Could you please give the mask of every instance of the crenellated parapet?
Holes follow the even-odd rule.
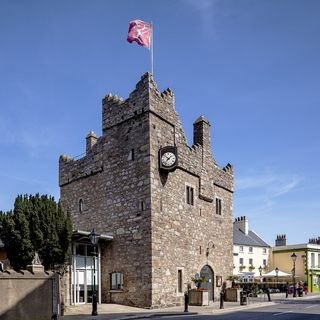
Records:
[[[108,129],[114,126],[130,119],[136,117],[145,112],[149,110],[149,95],[150,89],[153,85],[154,82],[150,73],[145,73],[137,84],[135,90],[132,91],[127,99],[123,99],[111,94],[106,95],[102,100],[102,127],[103,135],[105,135]]]
[[[74,181],[91,176],[103,171],[103,163],[102,144],[97,137],[97,140],[89,149],[88,142],[89,138],[95,140],[96,136],[91,131],[87,137],[87,153],[81,159],[76,159],[66,155],[61,155],[59,159],[59,185],[60,187],[68,184]]]

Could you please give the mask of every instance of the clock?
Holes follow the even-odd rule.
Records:
[[[176,169],[178,163],[177,150],[176,146],[167,146],[159,149],[159,166],[161,170],[166,171],[172,171]]]
[[[163,154],[161,158],[161,162],[164,167],[171,167],[176,161],[176,157],[174,153],[170,152],[167,152]]]

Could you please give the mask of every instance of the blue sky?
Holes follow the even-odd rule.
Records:
[[[289,244],[306,242],[311,237],[320,236],[320,175],[318,167],[320,160],[319,136],[320,100],[320,39],[320,1],[314,0],[166,0],[160,1],[90,0],[67,0],[46,1],[2,0],[0,4],[0,149],[0,210],[10,210],[17,194],[34,193],[49,194],[59,198],[58,177],[58,160],[60,153],[75,156],[85,151],[85,137],[91,129],[101,135],[101,98],[110,92],[126,99],[144,72],[150,70],[149,50],[126,41],[129,20],[139,18],[154,23],[154,77],[160,90],[170,87],[176,94],[176,108],[181,118],[189,143],[192,144],[192,124],[201,113],[211,122],[213,154],[220,167],[229,162],[235,167],[234,216],[248,216],[250,228],[272,245],[277,234],[286,234]]]

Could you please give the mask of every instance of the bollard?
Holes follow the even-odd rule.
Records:
[[[189,297],[187,290],[184,295],[185,308],[184,312],[188,312]]]
[[[224,293],[225,292],[221,291],[220,296],[220,309],[224,309]]]
[[[97,310],[97,296],[95,290],[92,296],[92,316],[98,315]]]

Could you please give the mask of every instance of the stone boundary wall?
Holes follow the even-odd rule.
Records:
[[[52,319],[53,313],[57,315],[57,320],[60,312],[59,307],[59,280],[58,275],[54,273],[40,272],[33,273],[25,270],[18,272],[11,270],[0,273],[0,290],[1,294],[0,305],[0,320],[48,320]]]

